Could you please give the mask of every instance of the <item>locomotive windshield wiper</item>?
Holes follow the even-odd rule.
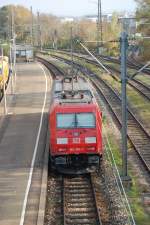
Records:
[[[76,127],[76,124],[74,120],[70,125],[69,127],[72,128]]]
[[[75,119],[74,123],[76,128],[77,128],[77,123],[78,125],[77,119],[77,115],[75,113]]]

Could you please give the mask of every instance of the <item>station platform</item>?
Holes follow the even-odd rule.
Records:
[[[35,224],[36,217],[39,198],[40,184],[40,180],[42,172],[42,168],[45,146],[47,131],[47,123],[50,100],[50,95],[51,83],[50,74],[48,70],[40,64],[36,62],[32,63],[17,64],[17,71],[16,86],[14,94],[9,100],[8,113],[7,117],[1,116],[0,123],[0,225],[8,225]],[[30,188],[29,196],[27,196],[27,190]],[[24,211],[26,215],[24,222]],[[29,181],[32,176],[32,182]],[[30,219],[28,219],[28,215],[30,215]]]

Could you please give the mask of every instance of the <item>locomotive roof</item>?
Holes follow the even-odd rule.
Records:
[[[86,79],[82,77],[73,78],[73,85],[72,82],[72,77],[68,76],[67,75],[64,79],[60,80],[56,80],[55,84],[55,88],[54,91],[55,91],[54,95],[55,99],[57,99],[60,104],[71,103],[91,103],[92,101],[93,96],[88,83]]]

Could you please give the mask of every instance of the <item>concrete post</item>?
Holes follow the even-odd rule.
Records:
[[[121,47],[121,88],[122,106],[122,143],[122,176],[123,180],[128,180],[128,167],[127,160],[128,156],[127,147],[127,95],[126,91],[127,75],[127,67],[126,63],[127,59],[127,49],[128,41],[126,32],[122,32],[120,41]]]

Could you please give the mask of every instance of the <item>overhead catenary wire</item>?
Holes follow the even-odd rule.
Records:
[[[99,62],[101,61],[97,59],[96,56],[93,55],[83,43],[79,42],[79,43],[85,50],[88,54],[92,56],[92,57],[104,70],[109,74],[111,74],[111,71],[108,70],[103,64],[104,63]]]
[[[136,72],[130,77],[127,78],[130,80],[132,79],[141,72],[150,65],[150,61],[143,66]]]

